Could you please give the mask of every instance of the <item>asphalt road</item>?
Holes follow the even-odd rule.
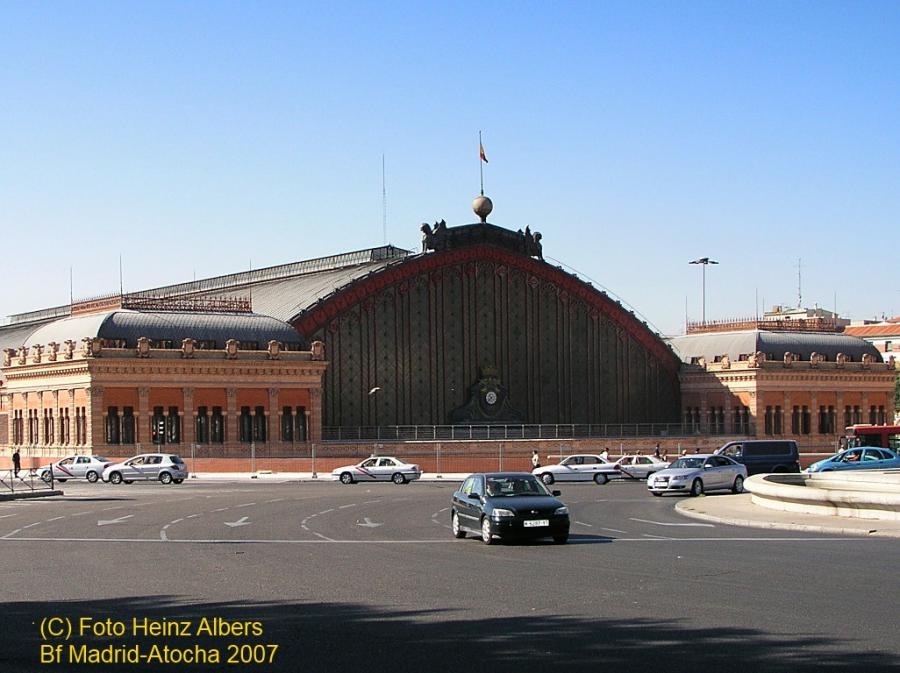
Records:
[[[896,634],[899,540],[855,538],[739,528],[684,519],[674,511],[675,498],[652,498],[640,483],[557,485],[572,512],[572,537],[564,547],[545,542],[487,547],[476,539],[454,540],[450,534],[448,505],[453,484],[219,483],[188,482],[180,486],[65,484],[66,497],[0,503],[0,556],[4,571],[0,637],[0,671],[257,671],[264,673],[295,671],[544,671],[560,664],[568,671],[760,671],[899,670],[900,648]],[[124,661],[137,653],[145,657],[139,664]]]

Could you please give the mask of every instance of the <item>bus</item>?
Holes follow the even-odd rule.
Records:
[[[900,426],[892,425],[880,425],[856,424],[846,428],[844,448],[862,447],[867,446],[889,448],[900,452]]]

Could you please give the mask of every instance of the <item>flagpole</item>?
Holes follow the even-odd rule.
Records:
[[[479,129],[479,158],[480,180],[480,193],[483,197],[484,194],[483,183],[483,163],[484,165],[483,154],[482,133]]]

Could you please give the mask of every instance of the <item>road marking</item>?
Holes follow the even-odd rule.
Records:
[[[635,518],[630,518],[630,520],[637,522],[646,523],[663,526],[676,527],[702,527],[715,528],[715,525],[707,523],[671,523],[654,521]]]
[[[248,525],[252,522],[247,521],[249,517],[245,516],[234,522],[224,522],[225,525],[231,527],[238,527]]]
[[[255,501],[250,503],[246,503],[234,506],[236,507],[234,508],[240,508],[252,506],[256,505]]]
[[[11,533],[0,538],[1,542],[60,542],[64,543],[79,542],[102,543],[155,543],[166,542],[172,544],[259,544],[263,543],[282,544],[382,544],[386,545],[405,544],[460,544],[459,540],[451,539],[381,540],[335,540],[316,533],[318,540],[306,539],[248,539],[244,540],[224,539],[184,539],[172,540],[149,538],[59,538],[37,537],[10,537]],[[747,537],[723,538],[664,538],[660,537],[646,538],[618,538],[610,540],[602,540],[603,544],[630,542],[647,543],[727,542],[858,542],[862,540],[895,543],[896,538],[888,537],[857,536],[841,537],[829,536],[827,537],[793,538]],[[570,538],[569,544],[590,544],[594,541],[582,541]]]
[[[355,507],[356,505],[355,503],[351,503],[351,504],[342,505],[337,509],[345,509]]]
[[[362,527],[376,528],[384,524],[376,522],[371,521],[368,517],[365,517],[363,524],[357,521],[356,525]]]
[[[593,525],[591,524],[579,521],[575,521],[574,523],[587,527],[593,527]]]
[[[621,534],[625,534],[628,532],[622,530],[609,528],[601,527],[600,530],[608,531],[617,533]]]
[[[97,523],[98,526],[102,526],[120,523],[124,521],[133,517],[135,515],[124,515],[126,516],[119,517],[115,519],[109,520],[99,520]]]

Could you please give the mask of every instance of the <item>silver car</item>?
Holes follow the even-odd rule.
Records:
[[[188,476],[188,469],[181,457],[173,454],[151,453],[135,456],[123,462],[110,465],[104,470],[101,476],[102,480],[113,484],[130,483],[136,480],[157,480],[164,484],[181,484]]]
[[[693,496],[699,496],[709,491],[718,490],[729,490],[735,493],[742,493],[744,489],[744,481],[747,476],[747,470],[745,466],[723,455],[695,454],[677,459],[667,468],[654,473],[647,478],[647,487],[653,495],[660,496],[664,493],[688,493]]]

